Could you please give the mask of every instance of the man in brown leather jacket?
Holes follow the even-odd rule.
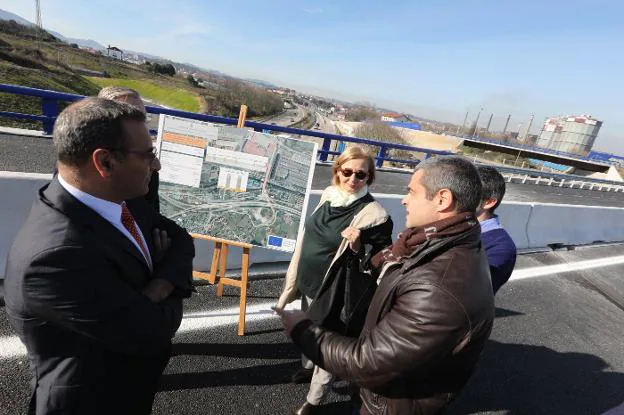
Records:
[[[287,333],[304,354],[317,364],[335,375],[356,382],[361,388],[360,394],[362,401],[361,414],[377,415],[438,414],[465,384],[474,370],[482,350],[491,332],[494,314],[494,304],[488,264],[481,245],[479,224],[474,214],[481,198],[481,184],[478,172],[470,162],[458,157],[441,157],[423,161],[416,168],[402,203],[406,209],[406,228],[395,243],[370,259],[370,271],[379,275],[378,286],[367,315],[364,329],[358,339],[348,338],[318,327],[298,311],[276,310],[281,317]]]

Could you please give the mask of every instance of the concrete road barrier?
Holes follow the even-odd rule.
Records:
[[[551,204],[541,204],[517,202],[504,202],[500,207],[498,212],[503,224],[514,240],[519,249],[532,248],[544,248],[551,244],[579,245],[597,242],[624,242],[624,228],[620,225],[624,220],[624,208],[598,207]],[[6,257],[13,239],[27,216],[38,189],[51,179],[51,175],[4,172],[0,172],[0,262],[0,279],[4,276]],[[388,211],[394,222],[393,239],[405,226],[405,210],[401,203],[403,195],[385,194],[373,194]],[[253,248],[251,258],[252,264],[289,261],[291,254],[269,249]],[[195,270],[208,270],[212,259],[213,243],[197,239],[196,246]],[[228,268],[240,268],[242,250],[232,248],[228,261]],[[307,215],[311,213],[319,201],[320,191],[313,191],[308,202]]]

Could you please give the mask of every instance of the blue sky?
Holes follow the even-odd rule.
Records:
[[[501,126],[507,113],[512,113],[511,129],[526,128],[530,114],[535,114],[534,133],[546,116],[588,113],[605,121],[595,148],[624,153],[624,119],[622,112],[624,98],[624,2],[613,0],[578,1],[574,0],[471,0],[369,1],[241,0],[237,2],[216,1],[164,0],[41,0],[43,25],[68,37],[91,38],[101,43],[153,54],[242,77],[262,79],[300,90],[343,99],[365,101],[426,117],[461,122],[467,109],[472,120],[480,107],[484,108],[480,124],[484,125],[490,113],[496,114],[492,125]],[[34,0],[3,0],[0,8],[34,21]]]

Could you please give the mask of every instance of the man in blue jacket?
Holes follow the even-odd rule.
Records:
[[[506,187],[504,178],[495,168],[481,165],[478,169],[483,187],[481,204],[477,212],[482,232],[481,239],[489,263],[494,295],[509,279],[516,263],[516,247],[512,239],[502,226],[495,212],[504,197]]]

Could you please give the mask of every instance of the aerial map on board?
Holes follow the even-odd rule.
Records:
[[[186,228],[188,232],[285,251],[293,251],[297,235],[302,227],[314,170],[317,144],[280,136],[255,132],[251,130],[165,115],[160,115],[157,145],[161,165],[159,190],[161,213]]]

